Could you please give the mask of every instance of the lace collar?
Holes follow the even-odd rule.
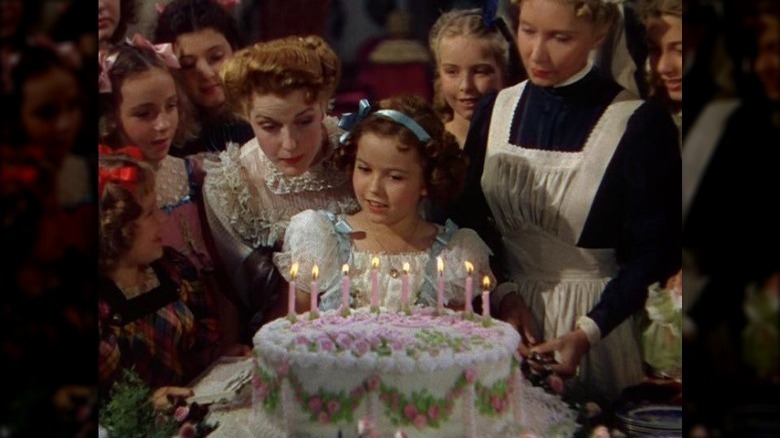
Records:
[[[298,176],[286,176],[270,161],[257,143],[256,153],[264,169],[264,179],[269,190],[278,195],[310,191],[315,192],[342,186],[347,181],[347,174],[336,167],[333,160],[338,143],[338,139],[342,131],[337,125],[337,119],[333,117],[325,117],[323,121],[328,136],[329,154],[319,162],[312,165],[308,171]]]

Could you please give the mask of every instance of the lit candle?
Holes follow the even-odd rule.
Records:
[[[473,264],[468,261],[465,261],[465,267],[467,272],[467,276],[465,280],[465,313],[468,317],[473,311],[472,306],[473,284],[473,279],[472,275],[474,270]]]
[[[342,313],[348,312],[349,307],[349,299],[350,279],[348,275],[349,271],[349,267],[346,263],[342,267]]]
[[[487,275],[483,277],[482,286],[483,286],[482,297],[482,311],[484,319],[490,318],[490,304],[489,300],[490,286],[490,279]]]
[[[410,266],[408,262],[404,262],[402,269],[404,273],[402,279],[402,285],[401,306],[403,311],[409,313],[409,274]]]
[[[372,310],[379,310],[379,298],[377,270],[379,266],[379,259],[376,257],[374,257],[371,262],[372,271],[371,274],[371,281],[372,285],[370,301]]]
[[[310,286],[310,316],[316,316],[318,313],[318,308],[317,301],[319,292],[317,280],[319,272],[318,266],[315,264],[312,269],[312,280]]]
[[[298,262],[294,262],[290,270],[290,278],[288,292],[288,318],[294,319],[296,312],[295,308],[296,296],[296,281],[295,281],[297,274],[299,265]]]
[[[443,300],[444,284],[443,275],[444,265],[443,261],[441,257],[437,257],[437,269],[438,273],[437,280],[437,312],[441,313],[443,310]]]

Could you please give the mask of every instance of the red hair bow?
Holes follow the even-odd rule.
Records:
[[[99,156],[125,155],[131,158],[138,160],[143,160],[144,156],[142,150],[135,146],[126,146],[118,149],[114,149],[102,144],[98,144],[98,152]]]
[[[98,190],[101,198],[103,194],[107,183],[112,182],[120,184],[127,190],[133,192],[135,187],[134,185],[138,178],[138,170],[136,167],[126,166],[115,168],[100,168],[98,171]]]

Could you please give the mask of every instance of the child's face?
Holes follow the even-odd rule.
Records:
[[[98,41],[106,41],[112,36],[120,20],[120,4],[121,0],[98,0]]]
[[[81,105],[78,85],[73,75],[61,68],[55,68],[25,81],[22,88],[22,99],[20,111],[20,117],[28,143],[45,147],[48,153],[57,161],[63,158],[73,147],[81,125],[82,118]]]
[[[671,100],[678,102],[682,101],[683,48],[682,39],[682,18],[670,15],[661,15],[663,16],[648,18],[647,25],[649,60],[652,74],[662,82]]]
[[[440,62],[438,69],[441,85],[441,91],[448,104],[453,110],[455,116],[470,121],[477,102],[486,93],[502,88],[504,84],[503,74],[487,40],[470,36],[461,36],[442,38],[439,46]]]
[[[179,118],[179,104],[174,81],[169,72],[159,68],[152,69],[130,76],[123,82],[120,89],[121,101],[119,108],[119,122],[127,144],[138,146],[143,152],[147,160],[154,162],[160,161],[167,155],[178,126]]]
[[[305,90],[296,90],[283,97],[273,94],[255,95],[247,116],[261,148],[270,161],[286,176],[297,176],[307,171],[320,153],[323,139],[323,131],[322,122],[324,114],[322,106],[318,101],[307,102]]]
[[[161,209],[157,207],[155,192],[153,191],[141,200],[143,211],[140,217],[135,220],[134,224],[134,239],[128,251],[121,258],[121,263],[129,266],[146,265],[162,257],[163,253],[162,226],[166,220],[166,216]]]
[[[583,18],[577,18],[573,7],[566,2],[555,0],[523,0],[520,9],[517,41],[521,57],[531,82],[542,87],[554,86],[563,82],[575,75],[586,66],[590,51],[598,47],[604,39],[604,33],[598,31],[597,26]]]
[[[225,96],[221,81],[218,75],[219,70],[223,63],[233,55],[231,47],[224,35],[210,28],[195,32],[182,34],[177,37],[175,44],[175,50],[181,66],[181,70],[185,89],[194,103],[201,107],[209,109],[221,108],[225,101]]]
[[[776,17],[768,15],[763,15],[761,20],[764,27],[758,39],[758,51],[754,66],[756,73],[764,88],[767,97],[773,100],[780,100],[780,20]]]
[[[421,157],[415,149],[399,150],[397,138],[377,135],[372,132],[364,132],[359,139],[353,176],[353,186],[358,202],[371,221],[390,226],[418,216],[418,205],[422,197],[426,194]]]

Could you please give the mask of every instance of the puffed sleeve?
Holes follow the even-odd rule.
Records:
[[[290,270],[295,261],[299,265],[296,280],[299,289],[309,293],[312,276],[312,269],[315,264],[319,270],[318,287],[320,292],[326,292],[337,287],[342,265],[344,261],[342,244],[340,245],[335,226],[335,216],[325,211],[306,210],[292,217],[285,233],[282,251],[274,254],[273,259],[275,266],[285,280],[290,281]]]
[[[460,228],[454,232],[445,248],[441,251],[440,256],[444,264],[444,270],[442,275],[444,280],[444,303],[462,305],[465,301],[465,285],[467,276],[466,261],[470,262],[474,268],[472,276],[473,280],[472,299],[476,297],[481,291],[482,278],[487,275],[490,279],[492,285],[496,285],[496,280],[490,268],[490,262],[491,250],[473,229]]]

